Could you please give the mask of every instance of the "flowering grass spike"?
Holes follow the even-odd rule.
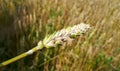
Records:
[[[26,52],[15,57],[11,59],[1,63],[0,66],[1,68],[1,66],[5,66],[20,59],[32,54],[38,50],[40,50],[45,47],[47,48],[56,47],[58,46],[56,45],[60,45],[64,46],[67,42],[67,44],[71,44],[71,43],[74,39],[75,37],[85,33],[91,28],[89,24],[80,23],[82,24],[78,24],[72,27],[69,27],[65,29],[63,29],[57,32],[55,32],[51,35],[46,36],[43,40],[44,41],[39,41],[37,46]]]

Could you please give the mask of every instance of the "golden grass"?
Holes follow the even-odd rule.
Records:
[[[46,36],[46,35],[54,33],[53,32],[68,26],[71,25],[77,24],[82,22],[89,23],[93,26],[94,26],[94,30],[93,30],[85,35],[77,38],[73,45],[65,47],[52,48],[48,50],[46,49],[39,51],[32,56],[28,57],[10,65],[5,67],[1,68],[1,70],[18,71],[39,71],[37,70],[46,71],[55,71],[53,70],[60,71],[119,71],[120,69],[120,37],[119,39],[120,33],[120,19],[119,21],[120,15],[120,1],[118,0],[91,0],[93,1],[87,0],[55,0],[33,0],[35,1],[29,0],[21,0],[17,1],[13,0],[0,0],[0,38],[1,36],[0,43],[0,62],[1,62],[17,55],[23,52],[28,50],[37,44],[38,41],[42,39]]]

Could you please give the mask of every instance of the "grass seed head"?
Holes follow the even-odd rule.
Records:
[[[63,45],[67,43],[71,44],[71,43],[74,39],[75,37],[81,34],[85,33],[91,28],[89,24],[81,23],[82,24],[78,24],[72,27],[69,27],[69,29],[63,29],[59,31],[54,34],[50,35],[48,38],[43,40],[44,41],[43,44],[44,44],[46,48],[55,47],[60,44],[61,45]],[[72,36],[73,36],[73,37],[72,38]]]

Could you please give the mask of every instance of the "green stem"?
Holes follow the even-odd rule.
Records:
[[[14,62],[27,56],[32,54],[38,50],[42,49],[43,48],[43,44],[39,44],[39,45],[26,52],[19,55],[15,57],[1,63],[0,62],[0,67],[5,66]]]
[[[28,55],[25,51],[25,53],[23,53],[15,57],[3,62],[0,64],[0,67],[5,66],[18,60],[27,56]]]

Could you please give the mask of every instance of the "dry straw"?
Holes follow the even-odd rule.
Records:
[[[59,45],[64,46],[67,42],[67,44],[71,44],[71,43],[74,39],[76,36],[80,36],[80,35],[85,33],[91,28],[89,24],[88,24],[80,23],[82,24],[78,24],[72,27],[69,27],[65,29],[59,30],[61,31],[56,32],[51,35],[46,36],[43,40],[44,41],[39,41],[38,45],[30,50],[13,58],[1,63],[0,66],[0,67],[5,66],[18,60],[32,54],[37,51],[40,50],[45,47],[46,48],[57,47],[57,45]]]

